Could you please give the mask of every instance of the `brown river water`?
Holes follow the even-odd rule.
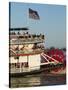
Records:
[[[49,73],[47,74],[44,72],[39,74],[33,75],[29,75],[21,77],[15,78],[11,77],[10,81],[11,85],[11,88],[26,87],[30,87],[37,86],[45,86],[58,85],[62,85],[66,84],[66,74],[55,74]]]

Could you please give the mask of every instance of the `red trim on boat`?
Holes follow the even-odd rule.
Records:
[[[16,56],[27,56],[31,55],[42,54],[40,53],[32,53],[30,54],[16,54]]]

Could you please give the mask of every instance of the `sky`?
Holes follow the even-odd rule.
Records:
[[[9,13],[10,17],[10,26],[11,28],[22,27],[28,27],[29,29],[29,31],[30,33],[39,34],[41,33],[45,35],[45,46],[46,48],[53,47],[58,48],[62,48],[66,47],[66,6],[64,5],[59,5],[43,4],[27,3],[11,2],[10,15]],[[28,13],[29,8],[33,9],[33,10],[37,11],[40,17],[40,20],[36,20],[32,19],[29,18],[29,11]]]

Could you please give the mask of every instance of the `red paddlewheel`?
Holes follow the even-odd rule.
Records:
[[[51,51],[50,49],[48,53],[50,54],[48,55],[60,62],[64,64],[65,62],[65,55],[63,51],[58,49],[52,49]],[[62,70],[60,70],[65,68],[59,67],[61,68],[57,68],[52,71],[56,72],[60,72],[58,71],[62,72]],[[54,61],[52,59],[49,60]]]
[[[58,61],[58,65],[60,61],[61,63],[63,63],[63,67],[57,67],[57,68],[54,68],[54,70],[51,70],[55,72],[62,72],[62,70],[67,66],[65,64],[66,63],[66,57],[63,51],[59,49],[51,49],[51,50],[48,50],[48,52],[46,53],[41,54],[41,63],[52,62],[52,61],[57,62]],[[64,66],[65,65],[65,66]],[[62,69],[62,70],[61,70]]]
[[[64,63],[64,60],[65,56],[63,51],[58,49],[53,49],[48,51],[48,55],[53,58],[60,62]],[[50,61],[55,61],[52,59],[50,59]]]

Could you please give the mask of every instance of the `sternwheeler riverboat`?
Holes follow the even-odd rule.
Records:
[[[38,35],[34,34],[30,34],[28,30],[29,30],[29,29],[25,27],[23,28],[10,28],[10,37],[9,52],[10,52],[9,55],[10,60],[9,63],[9,75],[13,77],[16,77],[28,75],[35,74],[46,71],[46,72],[50,72],[50,71],[55,69],[58,68],[63,67],[64,63],[63,65],[63,55],[60,57],[58,56],[60,55],[52,55],[54,54],[49,55],[46,53],[45,52],[45,48],[44,44],[45,40],[45,36],[41,34]],[[55,57],[59,57],[59,58],[53,58]]]

